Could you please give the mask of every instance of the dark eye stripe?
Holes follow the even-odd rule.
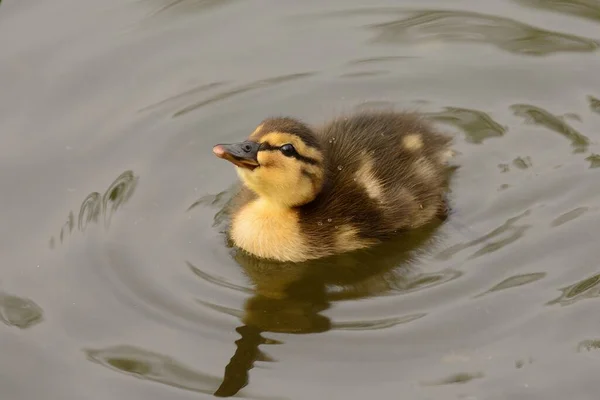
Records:
[[[292,157],[293,157],[300,161],[307,163],[307,164],[316,165],[320,164],[320,162],[316,159],[304,156],[297,153],[292,155]],[[280,147],[271,145],[271,144],[264,142],[260,145],[259,151],[279,151]]]

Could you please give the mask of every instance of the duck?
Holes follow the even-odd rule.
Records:
[[[244,141],[214,145],[212,154],[233,164],[241,185],[231,200],[229,208],[230,220],[227,233],[234,246],[255,257],[272,261],[298,263],[370,248],[390,240],[402,232],[419,228],[435,221],[445,221],[449,211],[448,200],[449,161],[455,153],[452,149],[452,137],[436,130],[424,116],[416,113],[390,110],[362,111],[339,116],[320,126],[311,126],[299,118],[287,116],[275,116],[264,119]]]

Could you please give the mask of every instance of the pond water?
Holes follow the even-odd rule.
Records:
[[[192,399],[231,396],[256,399],[597,399],[600,355],[600,248],[597,241],[600,223],[600,4],[597,0],[311,1],[161,0],[4,0],[0,6],[0,227],[0,398],[8,400],[53,399]],[[235,255],[222,234],[226,218],[221,211],[237,178],[232,166],[212,156],[212,144],[245,138],[266,115],[289,114],[318,124],[345,110],[391,106],[424,112],[455,137],[457,171],[452,182],[452,215],[446,223],[428,231],[414,232],[370,254],[351,255],[309,265],[271,265]]]

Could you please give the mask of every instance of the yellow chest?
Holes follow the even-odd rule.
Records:
[[[283,261],[297,262],[309,258],[309,250],[301,232],[297,213],[291,209],[276,207],[260,198],[247,204],[233,218],[231,229],[231,237],[237,246],[259,257]]]

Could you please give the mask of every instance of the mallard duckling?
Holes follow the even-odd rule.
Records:
[[[370,247],[389,239],[400,231],[424,226],[437,218],[446,218],[447,161],[452,153],[450,148],[451,138],[437,132],[417,114],[386,111],[363,112],[338,118],[318,129],[313,129],[299,120],[287,117],[266,118],[244,142],[230,144],[219,144],[213,147],[214,154],[233,163],[243,185],[234,198],[229,235],[236,246],[257,257],[279,261],[299,262]]]

